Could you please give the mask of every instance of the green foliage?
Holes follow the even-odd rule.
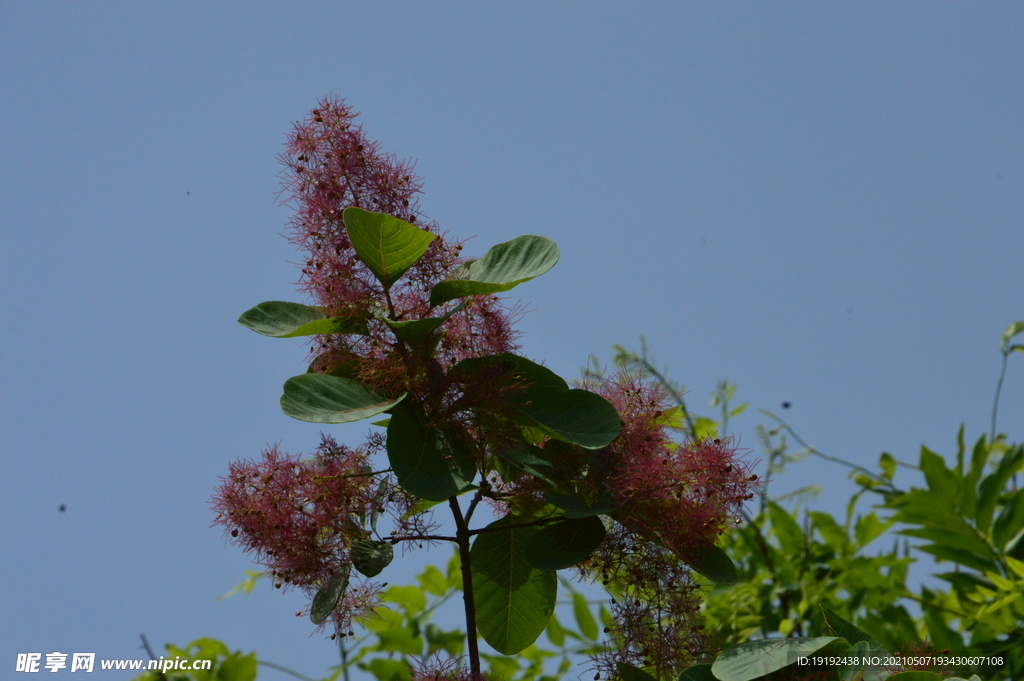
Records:
[[[165,646],[167,653],[164,660],[169,663],[178,659],[185,661],[190,668],[196,661],[210,661],[211,665],[209,670],[198,669],[178,672],[169,666],[167,671],[151,670],[134,677],[133,681],[255,681],[257,674],[257,661],[255,653],[244,654],[240,651],[231,652],[223,642],[208,638],[198,638],[182,648],[169,644]],[[178,666],[184,667],[185,663]]]
[[[453,279],[439,283],[432,288],[430,304],[434,307],[452,299],[472,295],[483,295],[507,291],[518,285],[545,273],[558,262],[560,255],[555,243],[549,239],[533,235],[524,235],[492,247],[481,259],[467,263],[456,273]]]
[[[539,529],[535,527],[516,527],[507,531],[500,528],[517,524],[520,520],[510,515],[490,524],[475,540],[471,550],[473,586],[478,616],[477,626],[481,635],[493,648],[506,655],[519,653],[533,643],[545,629],[554,610],[557,593],[557,578],[554,571],[534,568],[525,556],[525,548]]]
[[[471,482],[475,474],[475,470],[455,441],[440,428],[426,423],[409,409],[402,406],[394,409],[388,428],[387,451],[390,464],[400,485],[410,493],[429,501],[440,502],[455,496]]]
[[[405,221],[387,214],[371,212],[355,207],[349,207],[344,210],[343,216],[349,239],[359,257],[386,289],[390,288],[423,254],[436,237],[429,232],[416,227]]]
[[[240,324],[262,335],[279,338],[335,334],[364,334],[368,331],[365,321],[347,317],[326,317],[319,308],[295,303],[279,301],[266,301],[243,313],[237,320]]]
[[[311,605],[310,618],[313,624],[319,625],[324,622],[337,605],[349,582],[350,570],[347,566],[342,566],[332,577],[325,586],[318,591]]]
[[[405,395],[392,399],[378,394],[359,383],[348,379],[324,374],[308,373],[287,379],[280,402],[283,413],[293,418],[313,423],[334,424],[358,421],[387,411],[403,400]]]

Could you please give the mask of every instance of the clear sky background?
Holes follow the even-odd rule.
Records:
[[[266,340],[235,324],[238,313],[263,300],[297,300],[298,254],[281,235],[291,210],[276,204],[278,155],[289,127],[331,92],[347,98],[370,136],[401,157],[417,159],[426,214],[469,243],[467,254],[526,232],[552,237],[564,254],[555,270],[513,292],[533,310],[522,322],[524,354],[573,377],[591,353],[608,359],[615,342],[635,348],[642,333],[699,412],[722,377],[739,383],[739,400],[782,413],[806,439],[831,454],[872,466],[882,449],[914,462],[921,442],[949,455],[961,421],[972,439],[987,431],[1003,327],[1024,316],[1021,257],[1024,247],[1024,4],[1018,2],[698,3],[37,2],[0,2],[0,594],[0,677],[11,676],[16,652],[96,652],[100,658],[141,657],[139,633],[158,645],[210,636],[315,676],[335,661],[334,648],[294,614],[304,599],[263,588],[251,597],[217,601],[252,563],[210,526],[209,497],[229,462],[280,440],[286,452],[311,451],[320,431],[279,413],[281,382],[305,369],[303,342]],[[854,487],[835,466],[807,462],[777,482],[779,492],[817,481],[827,489],[817,506],[836,513]],[[1002,401],[1000,428],[1022,438],[1024,361],[1011,362]],[[741,443],[759,456],[754,409],[734,423]],[[358,423],[333,430],[342,441],[359,442],[366,427]]]

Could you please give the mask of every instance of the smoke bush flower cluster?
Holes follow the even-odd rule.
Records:
[[[230,528],[231,537],[270,571],[277,588],[287,586],[300,588],[311,596],[340,569],[347,569],[350,562],[349,552],[353,542],[368,536],[356,520],[381,510],[395,493],[367,475],[369,458],[365,449],[352,450],[325,436],[313,457],[305,460],[283,453],[275,445],[265,449],[261,461],[238,461],[232,464],[214,499],[213,506],[218,513],[218,522]],[[347,631],[353,617],[364,615],[375,605],[376,584],[367,582],[353,588],[332,615],[338,631]]]
[[[390,562],[394,544],[452,540],[460,550],[470,665],[454,660],[424,660],[415,679],[481,679],[476,630],[498,650],[511,654],[533,642],[506,632],[529,630],[535,639],[552,613],[531,616],[514,607],[517,586],[471,553],[480,538],[517,530],[538,538],[525,548],[531,562],[515,568],[547,595],[542,600],[553,611],[557,584],[551,571],[573,566],[583,578],[600,580],[615,593],[607,652],[595,658],[595,666],[610,679],[622,664],[642,667],[661,678],[677,672],[711,645],[699,624],[700,592],[689,568],[736,519],[757,482],[727,438],[678,443],[671,436],[673,409],[663,389],[626,373],[570,386],[549,370],[518,355],[514,323],[521,312],[493,295],[542,274],[557,261],[557,249],[551,241],[532,235],[498,245],[475,263],[462,257],[462,246],[421,215],[416,198],[422,186],[411,165],[381,153],[379,144],[368,139],[343,100],[325,99],[292,131],[283,155],[285,198],[296,206],[291,238],[305,253],[299,285],[317,307],[272,302],[255,307],[246,325],[265,335],[315,335],[309,373],[286,382],[284,395],[302,409],[290,415],[319,423],[340,423],[388,412],[387,433],[372,433],[363,447],[351,449],[326,436],[310,459],[289,456],[270,446],[259,461],[235,462],[215,495],[214,507],[229,536],[272,572],[277,587],[299,587],[313,598],[310,616],[318,625],[330,618],[336,634],[346,635],[353,619],[367,615],[377,603],[374,576]],[[488,580],[509,591],[501,617],[523,619],[499,630],[477,616],[475,580]],[[361,250],[348,217],[364,210],[398,231],[373,233],[375,247]],[[448,502],[457,529],[454,536],[437,536],[419,501]],[[304,319],[343,320],[350,331],[302,333],[302,324],[277,315],[281,304]],[[557,532],[580,530],[590,543],[585,553],[566,562]],[[399,257],[417,241],[424,245],[393,281],[371,265]],[[474,511],[485,498],[507,526],[471,527]],[[391,468],[373,470],[374,455],[386,452]],[[591,508],[582,515],[565,513],[566,502]],[[376,525],[382,516],[393,530],[382,536]],[[475,491],[465,510],[458,495]],[[503,599],[491,600],[484,607],[499,607]]]

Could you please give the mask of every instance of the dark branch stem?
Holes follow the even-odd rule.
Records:
[[[481,673],[477,635],[476,614],[471,569],[470,542],[471,533],[456,497],[450,497],[449,502],[456,524],[463,585],[463,594],[467,633],[467,644],[470,661],[470,671],[472,678],[478,678]]]

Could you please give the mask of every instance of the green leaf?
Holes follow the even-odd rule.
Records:
[[[427,565],[423,573],[417,575],[417,579],[423,590],[435,596],[444,596],[448,590],[448,584],[447,577],[436,567],[432,565]]]
[[[586,598],[581,593],[573,592],[573,609],[575,619],[581,633],[587,638],[594,641],[598,640],[598,631],[597,624],[591,612]]]
[[[791,555],[798,556],[803,554],[804,550],[805,537],[803,531],[793,518],[792,515],[774,502],[769,501],[768,506],[772,523],[772,529],[779,540],[784,551]]]
[[[367,577],[373,577],[377,575],[392,562],[394,554],[393,547],[390,543],[368,540],[358,540],[353,543],[350,553],[353,566],[362,574]]]
[[[1007,351],[1008,345],[1010,340],[1019,333],[1024,332],[1024,321],[1017,321],[1008,325],[1002,334],[1001,339],[1001,348],[1005,351]]]
[[[400,485],[411,494],[432,501],[443,501],[458,494],[472,481],[475,471],[471,463],[454,450],[451,440],[441,429],[423,423],[407,408],[401,407],[394,410],[388,427],[386,448],[390,464]]]
[[[336,572],[324,587],[319,590],[315,596],[311,605],[310,618],[313,624],[319,625],[327,619],[337,606],[338,602],[348,585],[350,570],[346,564]]]
[[[481,371],[490,370],[499,376],[515,378],[524,388],[535,386],[557,388],[568,390],[568,383],[562,378],[549,369],[524,357],[509,353],[500,353],[492,355],[468,358],[457,363],[450,373],[453,379],[457,381],[476,377]]]
[[[565,518],[585,518],[600,515],[608,515],[621,509],[611,501],[610,497],[603,498],[596,503],[594,507],[589,507],[582,501],[570,496],[551,492],[544,492],[543,497],[549,503],[563,511]]]
[[[685,556],[684,560],[693,570],[705,577],[717,583],[728,585],[736,584],[739,580],[739,574],[730,557],[720,548],[713,544],[707,544],[704,548],[693,554]]]
[[[950,500],[955,499],[957,494],[957,482],[953,473],[946,467],[944,459],[922,445],[920,456],[920,468],[924,474],[930,490]]]
[[[477,628],[484,640],[500,653],[513,656],[531,645],[544,630],[554,611],[557,593],[557,577],[555,571],[533,569],[524,556],[525,546],[537,531],[536,527],[522,527],[498,529],[519,522],[514,516],[508,515],[486,527],[489,531],[478,534],[470,550],[472,580],[477,611]]]
[[[513,397],[511,402],[527,420],[527,425],[539,426],[555,436],[578,445],[586,449],[599,449],[605,447],[617,438],[621,430],[621,420],[615,408],[600,395],[581,389],[565,390],[535,386]]]
[[[821,607],[825,622],[829,629],[837,636],[845,639],[852,644],[866,642],[870,644],[870,655],[885,656],[889,654],[884,647],[868,634],[827,608]]]
[[[657,679],[649,673],[629,664],[617,662],[616,667],[619,677],[624,681],[657,681]]]
[[[438,317],[406,321],[392,321],[383,317],[384,322],[390,327],[399,338],[408,342],[416,342],[428,337],[439,327],[453,315],[465,308],[468,303],[464,302],[443,315]]]
[[[604,525],[598,517],[587,517],[578,519],[566,519],[544,527],[535,533],[525,547],[524,554],[531,566],[543,570],[557,570],[567,568],[586,560],[601,543],[604,539],[606,532]]]
[[[365,321],[350,317],[326,317],[319,308],[283,301],[266,301],[243,313],[238,319],[238,323],[255,332],[269,337],[282,338],[317,335],[346,334],[366,334],[368,330]]]
[[[452,280],[442,282],[434,286],[430,298],[430,306],[434,307],[452,299],[470,295],[491,294],[506,291],[520,284],[543,274],[556,264],[560,254],[554,242],[547,238],[533,235],[525,235],[493,246],[481,259],[467,263],[458,270]]]
[[[387,290],[400,278],[402,274],[418,260],[437,236],[391,215],[366,211],[355,206],[344,209],[343,216],[350,242],[362,262],[369,268]]]
[[[841,640],[835,637],[820,637],[818,638],[793,638],[757,640],[741,644],[722,651],[712,665],[712,671],[715,677],[721,681],[751,681],[791,665],[795,665],[800,656],[811,656],[834,641]]]
[[[978,508],[976,518],[976,524],[979,530],[984,533],[989,529],[996,504],[1008,480],[1020,470],[1022,461],[1024,461],[1024,445],[1018,444],[1005,453],[995,472],[984,478],[981,483],[978,496]]]
[[[322,374],[306,373],[289,379],[285,382],[280,404],[285,414],[299,420],[316,423],[342,423],[358,421],[389,410],[404,399],[405,393],[396,399],[389,399],[371,391],[361,384],[347,379]]]
[[[565,631],[561,626],[556,615],[552,615],[548,623],[546,630],[549,640],[556,648],[562,648],[565,643]]]
[[[712,664],[698,664],[690,667],[682,671],[678,677],[678,681],[718,681],[711,671]]]
[[[859,546],[864,547],[885,532],[893,523],[890,521],[881,521],[873,511],[857,520],[855,527],[855,536]]]
[[[879,461],[879,466],[883,472],[883,477],[887,480],[892,480],[895,474],[897,465],[896,460],[889,452],[882,452]]]
[[[404,520],[430,509],[431,508],[447,501],[447,497],[446,499],[435,501],[424,499],[418,501],[403,514],[402,519]],[[456,495],[459,496],[468,492],[478,489],[478,485],[469,484],[460,489]]]

